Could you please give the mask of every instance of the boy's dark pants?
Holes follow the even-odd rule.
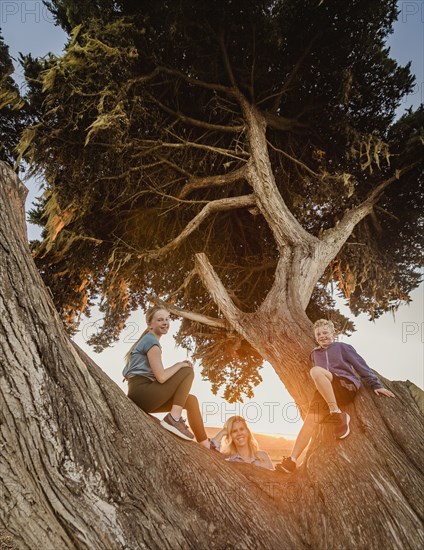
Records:
[[[333,374],[333,378],[332,383],[337,403],[340,406],[347,405],[353,401],[357,392],[356,386],[349,380],[343,377]],[[313,414],[317,421],[319,421],[325,416],[329,414],[329,409],[326,402],[318,390],[316,390],[309,405],[308,414]]]

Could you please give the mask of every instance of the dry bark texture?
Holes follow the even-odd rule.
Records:
[[[422,427],[422,391],[410,383],[384,381],[396,394],[396,400],[377,398],[363,389],[351,409],[353,434],[344,442],[334,442],[327,426],[321,427],[309,451],[303,468],[289,477],[250,466],[225,463],[219,455],[172,437],[127,399],[120,389],[84,354],[69,341],[31,257],[27,243],[23,207],[26,189],[6,163],[0,163],[0,218],[1,438],[2,513],[0,519],[2,545],[25,549],[187,549],[275,549],[420,548],[424,542],[423,528]],[[262,345],[264,352],[278,360],[278,347]]]

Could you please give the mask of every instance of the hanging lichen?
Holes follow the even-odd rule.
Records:
[[[348,129],[349,142],[348,148],[347,157],[358,162],[362,171],[368,170],[371,175],[374,169],[373,164],[379,169],[381,168],[381,160],[385,160],[388,166],[390,166],[390,153],[388,144],[383,141],[378,135],[369,134],[363,135],[351,128]]]

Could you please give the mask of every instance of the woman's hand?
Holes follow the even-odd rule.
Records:
[[[219,431],[214,437],[213,439],[219,443],[221,442],[222,438],[228,435],[228,433],[225,427]]]

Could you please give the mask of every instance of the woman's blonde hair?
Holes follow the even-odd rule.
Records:
[[[233,428],[234,423],[238,422],[242,422],[247,431],[248,435],[248,446],[251,453],[258,459],[262,462],[263,460],[259,454],[259,446],[257,442],[249,428],[246,421],[243,417],[239,416],[233,416],[228,418],[224,425],[225,430],[226,428],[227,434],[223,441],[222,452],[231,456],[237,454],[237,449],[232,437],[231,433]]]
[[[155,305],[148,309],[145,316],[147,326],[151,322],[154,316],[157,312],[161,310],[168,311],[165,307],[159,305]],[[131,347],[124,357],[125,365],[127,365],[131,357],[131,353],[143,337],[150,331],[148,326],[137,340]]]

